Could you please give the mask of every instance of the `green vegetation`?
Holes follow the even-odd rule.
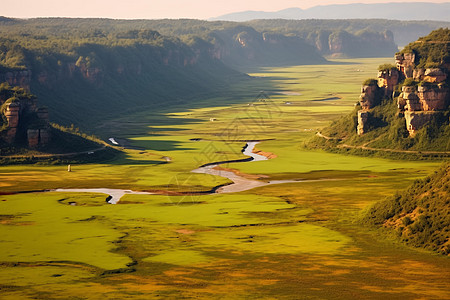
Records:
[[[393,64],[383,64],[378,67],[378,71],[386,71],[395,70],[398,68]]]
[[[395,41],[399,46],[403,46],[420,37],[429,34],[432,30],[449,27],[450,22],[420,21],[406,21],[378,19],[328,20],[321,20],[317,19],[311,20],[290,20],[278,19],[276,20],[255,20],[246,23],[259,30],[271,30],[287,34],[297,34],[305,37],[312,36],[317,36],[320,43],[328,42],[328,37],[331,32],[342,31],[346,31],[356,37],[374,32],[383,33],[377,37],[384,39],[384,35],[388,36],[392,34]],[[376,57],[380,57],[385,55],[391,57],[392,55],[392,50],[382,49],[379,46],[371,49],[362,46],[366,53],[370,52]],[[361,45],[356,45],[356,49],[360,49]],[[370,42],[367,46],[373,46]],[[378,50],[379,55],[376,56]]]
[[[331,121],[353,109],[360,83],[381,63],[382,59],[334,60],[328,65],[297,35],[286,35],[279,31],[269,33],[243,24],[186,20],[136,21],[73,19],[46,19],[20,20],[0,18],[1,76],[10,75],[37,94],[40,102],[49,106],[51,116],[69,127],[54,125],[51,129],[59,142],[51,147],[53,152],[88,151],[83,156],[53,157],[44,163],[37,157],[16,158],[0,168],[0,233],[0,290],[4,299],[59,299],[228,298],[289,299],[299,294],[306,298],[329,299],[338,296],[344,298],[449,298],[449,260],[393,243],[380,234],[360,227],[355,221],[362,210],[423,177],[439,164],[432,161],[399,161],[370,157],[365,158],[307,149],[304,144]],[[257,149],[273,154],[273,159],[259,162],[227,164],[223,167],[260,181],[285,180],[290,182],[231,194],[206,194],[214,188],[231,183],[227,178],[190,172],[201,165],[212,162],[245,158],[241,152],[245,140],[262,140]],[[395,104],[385,98],[371,113],[373,117],[373,137],[380,132],[383,137],[369,142],[384,143],[386,136],[402,145],[405,133],[397,116],[389,113]],[[107,195],[99,193],[37,192],[57,188],[105,188],[156,192],[163,195],[125,194],[117,206],[106,204]],[[426,215],[420,220],[411,215],[400,221],[407,230],[425,231],[440,203],[424,208]],[[319,34],[319,39],[352,42],[381,37],[367,32],[352,33],[342,31]],[[418,145],[442,146],[440,121],[416,136]],[[338,130],[327,143],[337,144],[340,138],[353,138],[356,113],[346,117],[348,122],[335,123]],[[103,138],[113,137],[127,148],[118,153],[110,147],[91,152],[100,140],[82,133],[86,127]],[[245,62],[255,57],[249,64],[255,72],[248,77],[226,66]],[[315,65],[256,69],[257,65],[308,63]],[[16,101],[26,93],[9,90],[6,101]],[[429,240],[441,242],[443,234]],[[71,172],[63,164],[72,163]],[[438,213],[439,228],[443,215]],[[274,43],[267,47],[264,39]],[[444,111],[441,119],[449,118]]]
[[[450,230],[450,164],[445,164],[432,175],[422,180],[418,180],[404,192],[388,199],[378,202],[368,210],[362,221],[367,224],[382,226],[393,232],[396,237],[412,246],[424,248],[446,255],[450,254],[449,234]]]
[[[371,79],[367,79],[361,84],[365,85],[372,86],[378,86],[378,80],[376,79],[369,78]]]
[[[5,114],[7,104],[13,103],[17,103],[23,101],[29,103],[36,99],[36,97],[23,89],[19,87],[11,87],[6,83],[0,83],[0,136],[7,126],[7,122]],[[1,139],[0,142],[1,145]]]
[[[234,84],[228,94],[191,103],[187,101],[159,110],[144,110],[117,118],[96,129],[130,147],[120,156],[102,163],[74,164],[71,172],[61,165],[12,165],[0,167],[1,210],[0,233],[7,232],[0,242],[8,251],[1,253],[0,284],[3,299],[30,298],[58,299],[82,298],[188,298],[207,299],[228,298],[289,299],[298,295],[321,299],[333,298],[338,290],[342,298],[448,298],[449,261],[446,257],[434,256],[403,245],[395,245],[381,234],[367,230],[355,222],[362,209],[406,187],[438,166],[437,162],[400,161],[349,156],[305,149],[304,142],[337,117],[350,111],[359,92],[359,84],[384,60],[380,59],[334,60],[332,64],[262,69],[251,75],[255,79]],[[230,183],[225,178],[189,172],[202,164],[213,161],[243,158],[241,151],[245,139],[261,139],[257,150],[273,153],[277,157],[266,161],[225,165],[258,180],[300,180],[296,182],[267,186],[239,193],[204,195],[148,195],[126,194],[117,206],[106,204],[106,194],[61,192],[10,194],[14,192],[58,188],[107,188],[141,190],[206,191],[215,186]],[[79,254],[89,244],[96,246]],[[41,244],[33,251],[32,247],[38,240]],[[259,93],[262,89],[267,91],[267,97]]]
[[[50,125],[45,116],[40,118],[39,114],[47,115],[47,109],[40,108],[36,109],[36,97],[24,89],[19,87],[11,87],[6,83],[0,84],[0,101],[1,105],[0,112],[0,164],[22,163],[49,162],[54,163],[81,162],[90,162],[101,159],[112,158],[117,151],[111,149],[106,149],[104,142],[95,136],[85,134],[73,125],[66,127],[55,124]],[[50,140],[44,145],[39,145],[36,147],[29,147],[27,131],[30,129],[45,129],[50,136]],[[19,108],[16,122],[19,124],[14,128],[17,132],[13,135],[12,141],[8,136],[9,126],[6,116],[6,108],[12,104],[16,105]],[[93,153],[101,148],[103,150],[101,154]],[[59,159],[65,155],[66,159]]]
[[[413,53],[416,55],[415,59],[415,63],[417,68],[437,68],[441,66],[450,62],[449,45],[450,47],[450,30],[447,28],[441,28],[432,32],[428,35],[424,37],[419,38],[418,41],[409,44],[399,53]]]
[[[249,67],[297,64],[322,63],[326,60],[302,39],[278,34],[271,34],[269,38],[278,42],[272,43],[264,40],[263,33],[245,25],[223,22],[211,23],[192,20],[133,21],[98,19],[66,19],[53,18],[49,19],[14,20],[4,22],[0,28],[0,81],[10,80],[31,88],[32,92],[37,95],[41,103],[49,108],[51,120],[67,126],[73,123],[86,132],[106,120],[112,120],[122,115],[150,108],[160,110],[167,107],[214,97],[228,90],[231,83],[251,79],[229,67]]]
[[[340,118],[321,131],[324,136],[330,138],[315,137],[307,144],[311,148],[323,148],[333,152],[358,154],[359,155],[376,155],[397,158],[407,158],[411,159],[426,158],[432,158],[434,154],[439,160],[439,153],[430,154],[425,152],[441,152],[445,156],[450,150],[450,129],[449,124],[450,109],[447,99],[443,99],[448,106],[443,110],[435,111],[432,119],[419,129],[412,135],[408,132],[403,112],[398,109],[397,98],[401,93],[403,86],[414,87],[420,86],[433,88],[435,91],[439,91],[439,86],[443,87],[448,85],[448,79],[438,84],[423,80],[419,82],[414,77],[404,78],[404,74],[400,74],[400,81],[395,87],[393,96],[382,93],[382,88],[378,88],[373,97],[372,103],[373,107],[367,111],[369,117],[365,124],[365,131],[363,135],[358,135],[357,131],[358,119],[358,112],[361,108],[359,102],[349,115]],[[440,29],[430,33],[427,37],[421,38],[416,42],[409,44],[401,53],[416,52],[416,68],[428,67],[425,62],[434,62],[446,72],[446,64],[448,53],[448,43],[449,29]],[[378,67],[379,72],[397,69],[393,64],[383,64]],[[363,82],[364,85],[378,86],[378,79],[368,79]]]

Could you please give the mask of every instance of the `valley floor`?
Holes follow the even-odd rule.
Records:
[[[328,65],[267,68],[254,75],[255,79],[232,88],[230,94],[162,111],[146,111],[106,123],[98,129],[104,137],[113,137],[131,147],[124,155],[111,162],[100,164],[72,165],[72,172],[67,172],[67,166],[33,165],[0,166],[0,299],[403,299],[407,298],[450,299],[450,259],[404,246],[375,231],[357,224],[358,218],[368,206],[410,185],[415,179],[424,177],[440,165],[440,161],[399,161],[366,157],[348,156],[304,149],[304,143],[337,117],[350,111],[359,96],[360,84],[366,77],[373,77],[378,65],[390,61],[383,59],[340,60]],[[263,161],[232,163],[220,166],[248,178],[263,181],[280,180],[299,181],[260,187],[236,193],[203,195],[199,193],[230,182],[227,178],[190,172],[207,163],[245,158],[241,151],[246,141],[262,141],[255,146],[271,159]],[[56,188],[105,188],[155,192],[161,195],[125,194],[117,205],[106,204],[106,194],[61,192],[43,193],[15,193]]]

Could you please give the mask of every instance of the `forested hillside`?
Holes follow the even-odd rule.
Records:
[[[154,27],[155,21],[131,21],[100,19],[36,19],[24,20],[1,18],[0,23],[0,82],[7,82],[12,86],[20,86],[35,93],[42,104],[48,106],[52,120],[68,125],[72,123],[85,129],[104,119],[120,115],[129,110],[138,110],[144,107],[162,107],[199,97],[205,97],[227,88],[228,83],[250,78],[232,69],[237,67],[288,64],[322,63],[326,60],[311,46],[301,39],[282,35],[266,35],[250,27],[233,24],[214,23],[203,29],[200,21],[179,21],[177,26],[162,34],[152,28],[164,29],[166,20]]]
[[[251,67],[325,63],[324,55],[358,56],[362,57],[387,55],[396,50],[394,37],[386,28],[386,23],[393,23],[398,27],[412,28],[426,24],[401,23],[372,20],[348,21],[344,20],[332,21],[311,20],[307,21],[270,20],[245,23],[223,22],[210,22],[198,20],[127,20],[47,18],[21,20],[1,17],[0,22],[0,82],[7,82],[12,86],[20,86],[37,95],[41,104],[49,108],[51,120],[67,125],[73,123],[82,128],[86,129],[104,119],[111,118],[132,110],[139,110],[143,107],[162,107],[195,98],[209,96],[227,87],[229,83],[251,78],[235,70],[245,70]]]
[[[374,225],[380,226],[387,229],[402,241],[412,246],[425,248],[446,255],[450,255],[450,164],[447,163],[432,175],[423,180],[416,181],[407,191],[400,193],[389,199],[376,203],[366,214],[363,219],[364,223]]]
[[[318,19],[292,20],[277,19],[275,20],[256,20],[245,23],[258,30],[275,31],[280,33],[296,35],[302,37],[313,43],[322,42],[324,34],[336,34],[340,32],[346,32],[358,38],[364,43],[363,39],[365,35],[376,33],[380,34],[388,31],[392,32],[394,41],[398,45],[402,47],[422,36],[425,36],[433,30],[450,26],[450,22],[432,21],[407,21],[376,19],[362,19],[340,20],[322,20]],[[383,55],[391,56],[392,52],[386,51],[378,46],[371,50],[369,46],[374,46],[372,43],[377,41],[375,40],[364,47],[372,55],[374,50],[379,52],[374,54],[379,57]],[[322,39],[316,39],[319,35]],[[357,47],[362,47],[362,44]]]
[[[91,161],[101,158],[109,158],[114,155],[114,150],[110,149],[105,149],[104,143],[92,136],[89,136],[72,127],[68,128],[49,123],[49,114],[47,108],[41,106],[36,96],[18,86],[12,87],[5,83],[0,83],[0,164],[13,162],[28,163],[33,163],[37,161],[32,155],[47,153],[77,153],[90,152],[88,157],[82,157],[83,161]],[[15,155],[11,160],[8,157],[2,158],[9,155]],[[103,150],[98,154],[93,152],[100,149]],[[55,163],[55,158],[50,159]],[[70,161],[75,161],[73,157]]]

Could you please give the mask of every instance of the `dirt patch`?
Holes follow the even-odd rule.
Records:
[[[407,216],[413,223],[416,220],[421,213],[422,208],[421,207],[417,207],[410,213],[403,213],[397,217],[391,218],[387,220],[383,223],[383,227],[397,229],[400,227],[405,226],[405,225],[403,221]]]
[[[252,152],[253,153],[264,156],[269,159],[272,159],[277,158],[277,155],[273,153],[269,152],[265,152],[257,149],[258,148],[254,148]]]
[[[8,220],[2,220],[1,222],[0,220],[0,224],[3,225],[20,226],[30,226],[35,224],[35,222],[28,221],[26,222],[19,222]]]

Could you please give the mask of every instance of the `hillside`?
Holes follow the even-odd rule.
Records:
[[[115,151],[105,147],[104,143],[94,137],[83,134],[74,128],[67,128],[54,124],[49,123],[49,116],[48,109],[39,105],[37,97],[25,89],[18,87],[12,87],[3,82],[0,86],[0,164],[11,163],[9,162],[33,163],[41,159],[62,162],[61,157],[67,157],[66,161],[91,161],[97,159],[111,157]],[[55,153],[59,158],[53,157]]]
[[[354,19],[359,18],[370,19],[377,18],[401,20],[426,20],[449,21],[450,11],[450,3],[405,2],[382,3],[364,4],[360,3],[316,6],[303,10],[299,8],[290,8],[274,12],[252,11],[246,11],[233,13],[211,18],[213,20],[239,21],[240,22],[259,19]]]
[[[360,100],[351,114],[335,122],[330,126],[322,130],[321,136],[316,138],[312,143],[330,149],[357,149],[372,150],[381,149],[398,150],[397,153],[427,151],[450,152],[450,128],[449,124],[450,108],[449,78],[450,68],[450,29],[439,29],[413,43],[409,44],[400,52],[395,55],[396,65],[383,65],[379,67],[378,78],[366,80],[363,84]]]
[[[65,125],[74,124],[83,129],[91,129],[103,120],[119,116],[128,111],[136,111],[145,108],[157,109],[199,98],[204,98],[226,90],[230,83],[251,79],[247,76],[232,68],[267,65],[324,63],[325,59],[302,39],[276,34],[267,35],[250,27],[236,24],[213,24],[205,29],[200,26],[201,21],[181,20],[163,34],[151,28],[173,26],[173,22],[166,26],[166,22],[110,20],[106,19],[70,19],[58,18],[25,20],[2,18],[0,22],[0,82],[7,82],[12,86],[20,86],[36,94],[42,104],[48,107],[52,120]],[[181,34],[169,33],[184,30]]]
[[[441,28],[450,27],[450,21],[408,21],[377,19],[350,19],[342,20],[336,19],[332,20],[328,19],[308,19],[302,20],[270,19],[249,21],[245,23],[260,31],[273,31],[289,35],[296,35],[304,38],[309,42],[316,43],[317,39],[316,37],[328,32],[332,33],[335,32],[344,31],[356,36],[358,36],[366,32],[383,33],[389,31],[393,34],[394,43],[402,47],[419,38],[428,34],[432,31]],[[379,52],[378,56],[383,55],[392,56],[392,52],[388,53],[380,47],[375,47],[374,50]],[[398,50],[391,50],[395,52]],[[367,47],[365,48],[371,50]]]
[[[413,246],[428,249],[444,255],[450,255],[450,164],[447,163],[432,175],[423,180],[416,181],[409,189],[402,193],[400,193],[389,199],[377,203],[371,207],[363,218],[365,224],[375,225],[386,229],[391,232],[401,241]]]

